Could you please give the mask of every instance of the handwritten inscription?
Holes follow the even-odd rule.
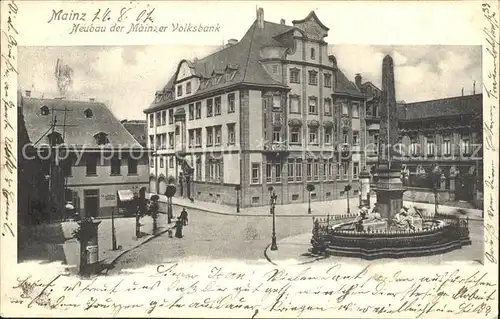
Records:
[[[498,138],[497,130],[498,126],[496,112],[497,114],[498,96],[498,48],[499,44],[498,39],[498,34],[499,26],[497,14],[490,4],[484,2],[481,7],[487,25],[482,29],[485,35],[486,49],[489,55],[485,57],[485,65],[488,75],[488,81],[484,81],[483,86],[486,92],[485,101],[487,111],[485,112],[486,118],[483,126],[485,145],[485,150],[491,152],[497,152],[495,138]],[[495,226],[496,210],[498,206],[493,196],[498,193],[496,183],[498,179],[496,176],[496,164],[493,159],[490,163],[485,163],[485,191],[484,201],[485,217],[485,256],[488,261],[496,264],[498,263],[495,252],[495,245],[498,241],[497,230]],[[494,157],[498,157],[497,153]]]
[[[15,66],[16,62],[16,57],[14,49],[17,45],[16,39],[18,32],[15,25],[19,9],[16,2],[12,1],[6,6],[8,11],[7,20],[7,31],[3,30],[1,34],[5,37],[6,47],[6,53],[2,53],[2,70],[3,94],[1,98],[1,104],[3,105],[2,120],[2,134],[3,138],[2,143],[2,162],[1,166],[2,178],[2,218],[2,237],[7,235],[15,237],[11,215],[9,214],[12,209],[12,205],[15,200],[15,190],[17,186],[14,182],[17,171],[17,162],[15,152],[15,131],[13,123],[17,118],[17,113],[13,98],[15,97],[16,88],[10,86],[11,79],[15,77],[18,73]]]
[[[354,313],[367,315],[382,314],[399,314],[403,316],[419,317],[427,315],[431,317],[443,312],[449,316],[479,314],[488,317],[493,314],[498,283],[488,280],[488,272],[461,269],[445,272],[426,271],[422,273],[399,270],[382,272],[370,266],[362,268],[352,265],[319,266],[303,268],[292,267],[286,270],[264,266],[254,266],[251,271],[243,272],[241,266],[201,265],[172,264],[159,265],[147,278],[130,275],[126,277],[99,277],[87,280],[58,275],[52,278],[44,279],[33,276],[19,278],[13,287],[16,294],[11,297],[11,304],[19,304],[34,308],[55,309],[61,312],[76,310],[103,315],[142,315],[147,314],[156,316],[180,314],[195,310],[211,311],[233,311],[235,315],[263,317],[270,316],[299,317],[321,312],[341,314]]]

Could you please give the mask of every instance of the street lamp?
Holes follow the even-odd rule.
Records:
[[[272,198],[273,188],[273,186],[269,186],[268,188],[270,199]],[[270,214],[272,214],[273,213],[271,208],[270,210]],[[270,205],[272,205],[272,200],[270,200]]]
[[[308,185],[307,183],[306,189],[309,193],[308,210],[308,214],[311,214],[311,192],[315,190],[315,186],[313,184],[309,183]]]
[[[240,211],[240,204],[239,193],[241,189],[241,186],[240,185],[236,185],[235,187],[236,193],[236,212],[239,213]]]
[[[271,185],[268,189],[271,194],[270,197],[270,210],[273,217],[272,232],[272,237],[271,250],[274,251],[278,250],[277,244],[276,241],[275,219],[275,208],[277,196],[274,191],[272,186]]]
[[[347,213],[349,216],[350,212],[350,208],[349,197],[349,192],[352,188],[350,184],[349,184],[344,187],[344,192],[346,192],[347,198]]]

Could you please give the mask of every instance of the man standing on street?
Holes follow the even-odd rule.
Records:
[[[180,214],[180,220],[181,220],[183,225],[186,226],[188,223],[188,214],[185,208],[184,207]]]

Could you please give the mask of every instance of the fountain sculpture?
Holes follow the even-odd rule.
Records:
[[[401,178],[401,164],[394,159],[401,155],[398,148],[398,124],[393,59],[388,55],[383,59],[382,68],[382,102],[380,115],[379,154],[377,173],[378,179],[373,188],[376,193],[377,201],[371,212],[367,207],[361,207],[359,214],[349,215],[335,215],[322,220],[318,219],[314,220],[313,236],[311,240],[312,246],[311,252],[358,257],[370,259],[385,257],[395,258],[443,253],[470,244],[468,225],[468,220],[451,215],[444,215],[434,212],[425,216],[413,207],[403,207],[403,194],[405,190]]]

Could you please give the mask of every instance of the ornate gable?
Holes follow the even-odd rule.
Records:
[[[312,10],[307,17],[301,20],[296,20],[292,21],[293,25],[298,28],[302,30],[306,33],[307,37],[314,40],[323,40],[328,34],[329,29],[321,22]]]
[[[176,82],[178,82],[182,80],[191,76],[196,75],[195,70],[192,66],[190,62],[186,60],[182,60],[179,64],[176,80]]]

